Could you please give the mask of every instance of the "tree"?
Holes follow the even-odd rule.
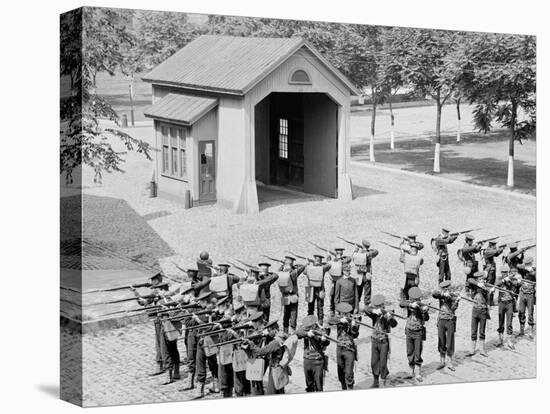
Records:
[[[509,130],[508,169],[507,186],[514,187],[514,144],[516,140],[521,144],[523,139],[528,139],[533,136],[536,130],[536,38],[532,36],[497,34],[482,34],[477,37],[468,50],[467,57],[468,61],[462,77],[461,87],[469,101],[476,104],[474,111],[474,122],[477,129],[485,133],[491,130],[493,121]]]
[[[383,39],[382,43],[381,66],[382,72],[381,77],[381,81],[384,86],[383,89],[386,93],[386,99],[389,105],[390,117],[390,149],[395,149],[395,117],[392,104],[394,97],[404,85],[403,68],[399,61],[398,56],[395,52],[400,49],[406,38],[406,31],[400,28],[388,28],[382,33]]]
[[[361,66],[365,73],[362,80],[365,88],[368,92],[371,102],[371,118],[369,148],[369,160],[375,163],[374,146],[377,109],[379,105],[383,104],[388,94],[388,90],[384,82],[384,68],[382,63],[384,59],[383,54],[383,43],[381,33],[383,29],[375,26],[363,26],[358,31],[358,35],[364,39],[362,47],[356,55],[356,59],[360,59]]]
[[[455,87],[457,74],[457,66],[451,63],[457,62],[456,47],[459,42],[460,33],[436,30],[414,29],[407,29],[406,40],[395,52],[399,57],[406,81],[413,87],[415,93],[433,98],[436,105],[436,123],[434,143],[434,156],[433,173],[440,173],[441,122],[442,108],[450,98]]]
[[[137,71],[148,70],[164,61],[189,43],[201,34],[201,28],[197,24],[189,22],[187,14],[178,12],[140,11],[138,21],[136,32],[136,41],[137,47],[132,48],[134,58],[133,61],[137,63]]]
[[[62,80],[65,76],[70,78],[70,87],[68,93],[62,95],[60,106],[61,129],[60,134],[60,170],[72,178],[72,171],[83,164],[88,165],[98,171],[117,171],[122,172],[121,165],[124,161],[121,153],[115,151],[109,141],[110,136],[118,137],[124,144],[128,150],[135,150],[150,159],[150,145],[134,138],[116,128],[106,128],[100,125],[100,120],[109,120],[118,125],[118,116],[108,102],[96,93],[96,74],[102,71],[112,74],[124,66],[123,46],[132,42],[132,37],[127,28],[132,17],[124,10],[90,8],[86,7],[62,15],[60,26],[61,39],[60,64],[60,73]]]
[[[462,97],[461,96],[460,92],[456,92],[453,96],[454,101],[456,106],[457,118],[457,136],[456,140],[458,144],[461,140],[461,113],[460,106]]]
[[[359,89],[368,91],[371,103],[371,117],[369,151],[369,158],[371,162],[375,162],[374,146],[376,118],[378,105],[383,104],[389,93],[390,89],[386,82],[395,80],[395,73],[390,71],[386,72],[385,64],[389,62],[384,55],[382,34],[386,29],[382,27],[361,25],[311,22],[307,24],[302,24],[301,28],[293,33],[303,37],[318,50]]]

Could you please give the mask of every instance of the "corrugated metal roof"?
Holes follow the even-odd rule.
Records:
[[[218,100],[214,98],[209,98],[180,94],[170,93],[144,110],[144,115],[151,118],[181,123],[187,125],[192,125],[212,109],[217,106]]]
[[[308,48],[355,94],[356,88],[338,71],[317,52],[301,38],[297,37],[287,38],[262,38],[204,35],[194,40],[143,77],[143,80],[151,82],[242,95],[250,88],[266,76],[290,56],[303,46]]]

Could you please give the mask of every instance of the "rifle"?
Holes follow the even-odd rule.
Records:
[[[176,262],[172,261],[173,265],[174,264],[176,268],[182,272],[187,274],[187,270],[182,268],[182,267],[179,266]]]
[[[135,308],[130,309],[111,312],[105,314],[99,315],[99,317],[108,316],[123,313],[151,310],[157,309],[161,307],[161,305],[153,305],[155,306],[151,306]]]
[[[502,237],[508,236],[509,234],[505,235],[503,235],[495,236],[493,237],[480,240],[476,243],[481,244],[482,244],[487,242],[495,240]]]
[[[191,318],[194,316],[213,313],[215,309],[206,309],[201,311],[190,313],[188,313],[184,315],[180,315],[169,317],[166,319],[169,320],[174,321],[178,321],[186,319]]]
[[[106,305],[120,303],[136,300],[141,299],[152,299],[157,297],[160,295],[154,294],[150,294],[148,295],[144,295],[139,297],[135,296],[128,298],[120,299],[108,302],[97,302],[90,304],[89,305],[89,306],[98,305]]]
[[[227,331],[228,329],[232,329],[230,328],[222,328],[216,330],[199,333],[197,335],[198,337],[207,336],[213,335],[220,334]]]
[[[377,331],[377,329],[373,326],[359,320],[359,318],[362,316],[360,315],[355,314],[350,316],[352,317],[347,319],[353,319],[358,325],[366,327],[372,330]],[[393,334],[390,332],[384,332],[384,333],[398,338],[403,340],[404,339],[400,336]],[[405,317],[401,317],[402,319],[406,319]]]
[[[346,239],[339,236],[335,236],[339,239],[349,244],[354,246],[362,248],[361,247],[363,246],[361,245]]]
[[[519,243],[534,239],[534,237],[530,237],[532,238],[518,240],[506,243],[505,246],[508,246],[510,244],[519,244]]]
[[[252,326],[250,325],[240,325],[238,326],[231,326],[227,328],[216,329],[215,331],[205,332],[199,334],[196,336],[205,336],[212,335],[225,332],[226,331],[230,329],[234,331],[241,331],[243,330],[252,328]]]
[[[406,320],[407,318],[403,316],[398,314],[393,311],[384,310],[383,313],[389,313],[393,316],[401,319]]]
[[[255,266],[248,264],[247,263],[242,261],[238,259],[234,259],[243,265],[249,268],[254,268]]]
[[[508,290],[504,288],[498,287],[492,284],[485,282],[484,283],[485,285],[496,289],[497,290],[507,293],[508,293],[514,296],[518,296],[518,294],[512,291]]]
[[[230,329],[235,331],[240,330],[244,330],[252,328],[252,326],[247,324],[243,325],[239,325],[231,327],[223,328],[216,330],[197,334],[197,336],[205,336],[212,335],[225,332],[225,331],[230,330]]]
[[[524,252],[532,248],[536,247],[536,244],[531,244],[531,245],[524,247],[519,250],[522,252]]]
[[[284,262],[284,260],[278,259],[265,255],[261,255],[261,257],[267,258],[269,260],[283,264]]]
[[[331,337],[327,334],[321,331],[313,329],[311,329],[314,335],[318,336],[322,336],[324,337],[331,342],[336,343],[336,344],[345,348],[351,351],[355,352],[358,351],[354,348],[344,344],[340,341],[336,339]]]
[[[478,303],[473,300],[469,298],[462,295],[457,296],[462,300],[464,300],[474,304],[476,304]]]
[[[301,259],[311,262],[313,262],[314,261],[310,258],[304,257],[306,256],[299,255],[291,251],[285,251]]]
[[[200,308],[200,305],[197,303],[192,303],[185,305],[175,306],[171,309],[165,309],[161,310],[156,314],[162,314],[172,312],[182,311],[184,310]],[[170,306],[174,306],[172,305],[167,305]]]
[[[221,320],[214,322],[203,323],[186,328],[187,331],[195,330],[217,325],[221,325],[220,326],[229,322],[231,321],[228,319],[221,319]]]
[[[247,271],[248,273],[248,270],[235,264],[234,262],[229,261],[230,264],[238,270],[246,273]]]
[[[380,230],[381,232],[390,236],[398,239],[405,240],[406,238],[405,236],[401,236],[396,234],[381,230]]]
[[[310,241],[307,241],[311,244],[317,248],[323,251],[332,255],[336,255],[336,253],[331,251],[328,249],[322,247]]]
[[[91,290],[83,292],[81,292],[85,294],[103,292],[108,292],[121,290],[128,289],[132,289],[146,287],[151,287],[153,283],[147,282],[143,282],[145,283],[140,283],[132,285],[129,285],[117,287],[102,289]]]
[[[390,247],[391,248],[401,251],[403,250],[401,248],[390,244],[383,241],[378,241],[381,243]]]
[[[456,235],[456,236],[468,233],[475,231],[481,230],[483,228],[473,228],[471,229],[465,230],[457,232],[450,233],[450,235]]]
[[[413,303],[417,303],[419,307],[426,307],[433,310],[440,312],[442,312],[442,310],[432,305],[424,303],[420,301],[414,301],[408,300],[407,303],[409,305]]]
[[[245,341],[246,340],[253,340],[262,338],[267,335],[261,333],[257,333],[245,337],[233,339],[231,340],[220,342],[210,345],[206,345],[206,347],[219,347],[225,345],[233,344],[237,344]]]

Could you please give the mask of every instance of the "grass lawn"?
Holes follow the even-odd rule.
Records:
[[[130,82],[126,77],[121,74],[114,76],[104,73],[97,74],[97,82],[98,86],[97,90],[99,95],[104,96],[107,101],[111,104],[120,117],[125,113],[130,121],[130,107],[129,88]],[[135,76],[134,87],[134,116],[136,121],[142,121],[147,120],[143,114],[143,109],[152,104],[152,89],[151,84],[141,81],[141,76],[146,74],[140,74]]]
[[[443,135],[441,147],[441,171],[440,176],[480,185],[501,188],[506,188],[508,162],[508,130],[498,130],[486,135],[472,132],[462,135],[463,141],[457,144],[455,135]],[[375,145],[375,159],[378,164],[420,173],[433,174],[433,144],[431,138],[401,140],[397,143],[395,151],[390,149],[387,143],[380,143]],[[516,142],[515,151],[515,184],[514,191],[536,195],[536,140],[524,141],[522,145]],[[369,162],[369,148],[368,143],[352,145],[352,160]]]

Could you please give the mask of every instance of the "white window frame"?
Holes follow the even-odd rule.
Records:
[[[187,173],[188,169],[187,160],[187,145],[188,127],[175,124],[164,123],[160,123],[159,127],[162,143],[162,176],[186,182],[188,181],[188,177]],[[168,155],[167,160],[168,164],[166,169],[165,158],[165,151]],[[164,134],[165,131],[167,135]]]
[[[282,159],[288,160],[288,146],[289,130],[288,119],[284,118],[279,118],[278,151],[279,158]]]

